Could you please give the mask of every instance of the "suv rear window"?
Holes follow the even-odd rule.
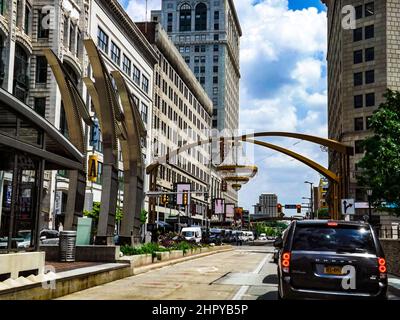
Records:
[[[336,227],[324,226],[296,226],[295,232],[292,245],[292,251],[330,251],[348,253],[367,253],[376,254],[376,250],[370,229],[354,226],[340,226]]]

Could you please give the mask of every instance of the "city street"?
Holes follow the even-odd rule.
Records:
[[[277,287],[276,266],[272,261],[273,246],[243,246],[231,251],[200,258],[170,266],[120,280],[62,297],[65,300],[201,300],[277,300]],[[390,295],[390,299],[398,300],[400,298]]]

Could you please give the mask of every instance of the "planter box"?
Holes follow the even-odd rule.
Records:
[[[204,247],[206,248],[201,248],[201,253],[205,253],[210,251],[208,247]]]
[[[158,252],[154,253],[156,254],[156,261],[166,261],[170,259],[170,252]]]
[[[176,259],[184,257],[182,256],[184,255],[182,250],[174,250],[170,252],[170,259]]]
[[[195,248],[197,249],[192,249],[192,254],[200,254],[201,252],[201,248]]]
[[[151,254],[141,254],[143,255],[124,256],[118,260],[124,262],[129,261],[132,267],[138,267],[151,264],[153,262]]]

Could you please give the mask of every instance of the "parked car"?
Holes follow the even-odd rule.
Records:
[[[258,239],[263,241],[267,240],[267,238],[265,233],[261,233],[258,238]]]
[[[254,241],[255,237],[254,239],[254,235],[253,232],[249,231],[245,231],[242,233],[244,233],[246,237],[246,241]]]
[[[353,298],[376,299],[386,299],[388,282],[385,256],[378,238],[372,227],[368,223],[362,222],[328,221],[316,220],[306,220],[302,221],[294,221],[284,234],[283,238],[278,238],[274,244],[279,250],[278,273],[278,294],[280,299],[348,299]]]
[[[201,227],[186,227],[181,229],[181,235],[188,241],[195,241],[196,243],[200,243],[202,239],[202,232]]]

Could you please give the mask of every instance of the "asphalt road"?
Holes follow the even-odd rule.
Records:
[[[220,253],[184,262],[127,278],[65,296],[59,299],[94,300],[192,300],[277,300],[277,285],[276,266],[272,261],[273,246],[241,246],[232,251]],[[400,299],[390,294],[391,299]]]

